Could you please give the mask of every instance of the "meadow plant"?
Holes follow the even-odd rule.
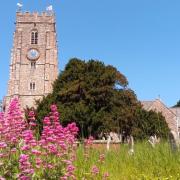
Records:
[[[24,119],[17,97],[11,101],[8,110],[4,113],[0,113],[0,179],[18,179],[22,180],[41,179],[59,179],[63,180],[72,179],[77,179],[76,172],[78,170],[75,164],[77,153],[77,141],[76,137],[78,133],[78,128],[75,123],[71,123],[64,127],[60,124],[59,114],[56,105],[51,105],[49,115],[43,119],[43,129],[40,136],[37,136],[37,124],[34,111],[30,111],[28,115],[28,119],[26,120]],[[84,153],[86,157],[86,161],[90,160],[90,152],[92,148],[93,139],[91,136],[89,139],[85,140]],[[89,173],[88,178],[94,178],[100,174],[100,168],[94,164],[89,168]],[[100,155],[99,160],[100,164],[104,162],[104,155]],[[84,178],[84,175],[81,176]]]
[[[105,180],[109,179],[109,174],[106,169],[103,169],[104,163],[105,165],[106,154],[103,153],[102,148],[100,151],[94,148],[94,139],[91,135],[88,139],[85,139],[83,145],[80,145],[78,149],[77,150],[77,157],[78,157],[75,162],[76,167],[78,167],[75,171],[75,172],[77,179],[82,179],[86,180],[90,179],[101,180]]]
[[[78,132],[78,129],[75,123],[68,124],[67,127],[62,127],[59,121],[59,114],[55,105],[50,106],[51,110],[49,116],[45,117],[43,121],[43,129],[41,137],[38,140],[36,137],[36,121],[34,112],[32,111],[29,112],[29,117],[27,123],[23,118],[18,99],[14,98],[11,102],[7,111],[7,112],[0,114],[0,158],[1,156],[0,164],[1,168],[0,169],[1,178],[10,178],[14,177],[22,180],[26,180],[34,178],[66,179],[70,178],[75,179],[74,172],[75,168],[72,162],[75,160],[76,140],[76,136]]]

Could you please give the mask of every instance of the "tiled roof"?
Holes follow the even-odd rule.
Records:
[[[177,116],[175,110],[171,110],[173,109],[167,107],[160,99],[157,99],[153,101],[142,101],[141,103],[144,109],[148,111],[152,110],[157,112],[161,112],[163,116],[164,116],[168,125],[170,129],[176,132],[177,132]],[[180,116],[180,109],[178,109],[179,114]]]
[[[144,109],[148,111],[150,110],[154,102],[155,101],[141,101],[141,105],[142,104]]]

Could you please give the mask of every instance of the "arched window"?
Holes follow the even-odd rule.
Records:
[[[31,44],[38,44],[38,34],[37,30],[33,30],[31,33]]]

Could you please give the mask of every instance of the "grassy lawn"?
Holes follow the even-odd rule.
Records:
[[[84,152],[82,147],[79,148],[77,153],[76,168],[77,166],[76,174],[79,180],[80,178],[81,180],[82,174],[87,174],[87,180],[90,173],[90,169],[95,163],[100,170],[100,171],[109,173],[109,179],[116,180],[163,180],[167,179],[180,180],[180,152],[172,152],[168,144],[169,143],[162,143],[153,148],[147,142],[135,143],[135,155],[128,155],[128,147],[126,144],[119,147],[118,150],[111,150],[108,152],[104,150],[100,150],[90,149],[85,158],[84,156]],[[98,162],[98,156],[103,153],[105,156],[105,162]],[[102,179],[102,175],[96,175],[91,179]]]

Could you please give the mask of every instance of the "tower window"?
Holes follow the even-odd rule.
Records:
[[[38,32],[36,31],[32,31],[31,34],[31,44],[38,44]]]
[[[31,82],[30,85],[30,90],[35,90],[36,86],[35,88],[35,82]]]
[[[36,62],[31,62],[31,69],[36,69]]]

